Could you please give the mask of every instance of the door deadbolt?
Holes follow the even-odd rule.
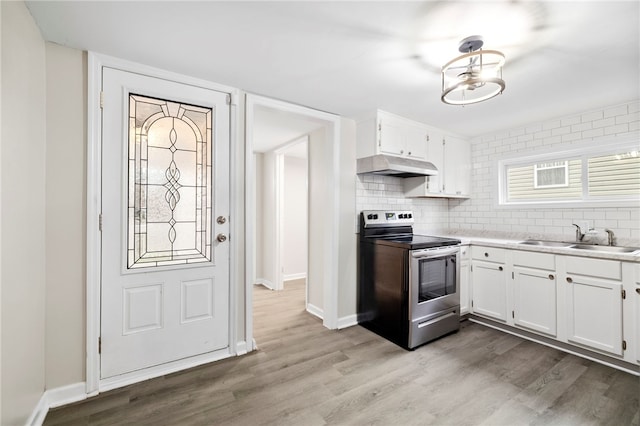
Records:
[[[218,234],[216,238],[218,242],[225,242],[227,240],[227,236],[226,235],[221,233],[222,234]]]
[[[225,223],[226,223],[226,218],[223,216],[218,216],[216,220],[217,223],[221,225]]]

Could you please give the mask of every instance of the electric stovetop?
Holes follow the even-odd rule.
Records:
[[[391,235],[379,236],[367,238],[367,240],[375,244],[379,244],[403,248],[407,248],[412,250],[419,249],[423,249],[446,246],[460,244],[460,240],[449,238],[412,234],[404,235]]]

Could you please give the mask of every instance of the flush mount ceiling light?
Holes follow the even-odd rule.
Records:
[[[505,62],[504,54],[495,50],[482,50],[483,42],[482,37],[477,35],[464,38],[459,45],[459,51],[463,54],[450,61],[442,67],[442,91],[441,100],[445,103],[455,105],[463,105],[475,103],[487,100],[503,92],[506,84],[502,78],[502,69]]]

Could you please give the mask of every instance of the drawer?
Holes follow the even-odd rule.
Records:
[[[591,276],[610,279],[621,280],[621,262],[609,260],[577,257],[567,256],[566,259],[566,271],[570,274],[576,274],[586,276]]]
[[[555,255],[547,253],[543,253],[517,250],[513,254],[513,265],[546,270],[555,270]]]
[[[472,249],[472,258],[478,260],[483,260],[493,262],[497,262],[504,263],[506,258],[506,250],[501,248],[490,247],[474,246]]]

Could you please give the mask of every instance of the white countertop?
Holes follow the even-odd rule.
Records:
[[[594,258],[615,260],[636,262],[640,263],[640,250],[629,253],[622,253],[604,252],[576,249],[565,247],[541,246],[520,244],[522,239],[517,240],[496,238],[479,237],[460,235],[438,235],[459,239],[463,245],[478,245],[519,250],[550,253]],[[576,243],[567,242],[573,244],[578,244]],[[414,232],[418,234],[421,232]]]

